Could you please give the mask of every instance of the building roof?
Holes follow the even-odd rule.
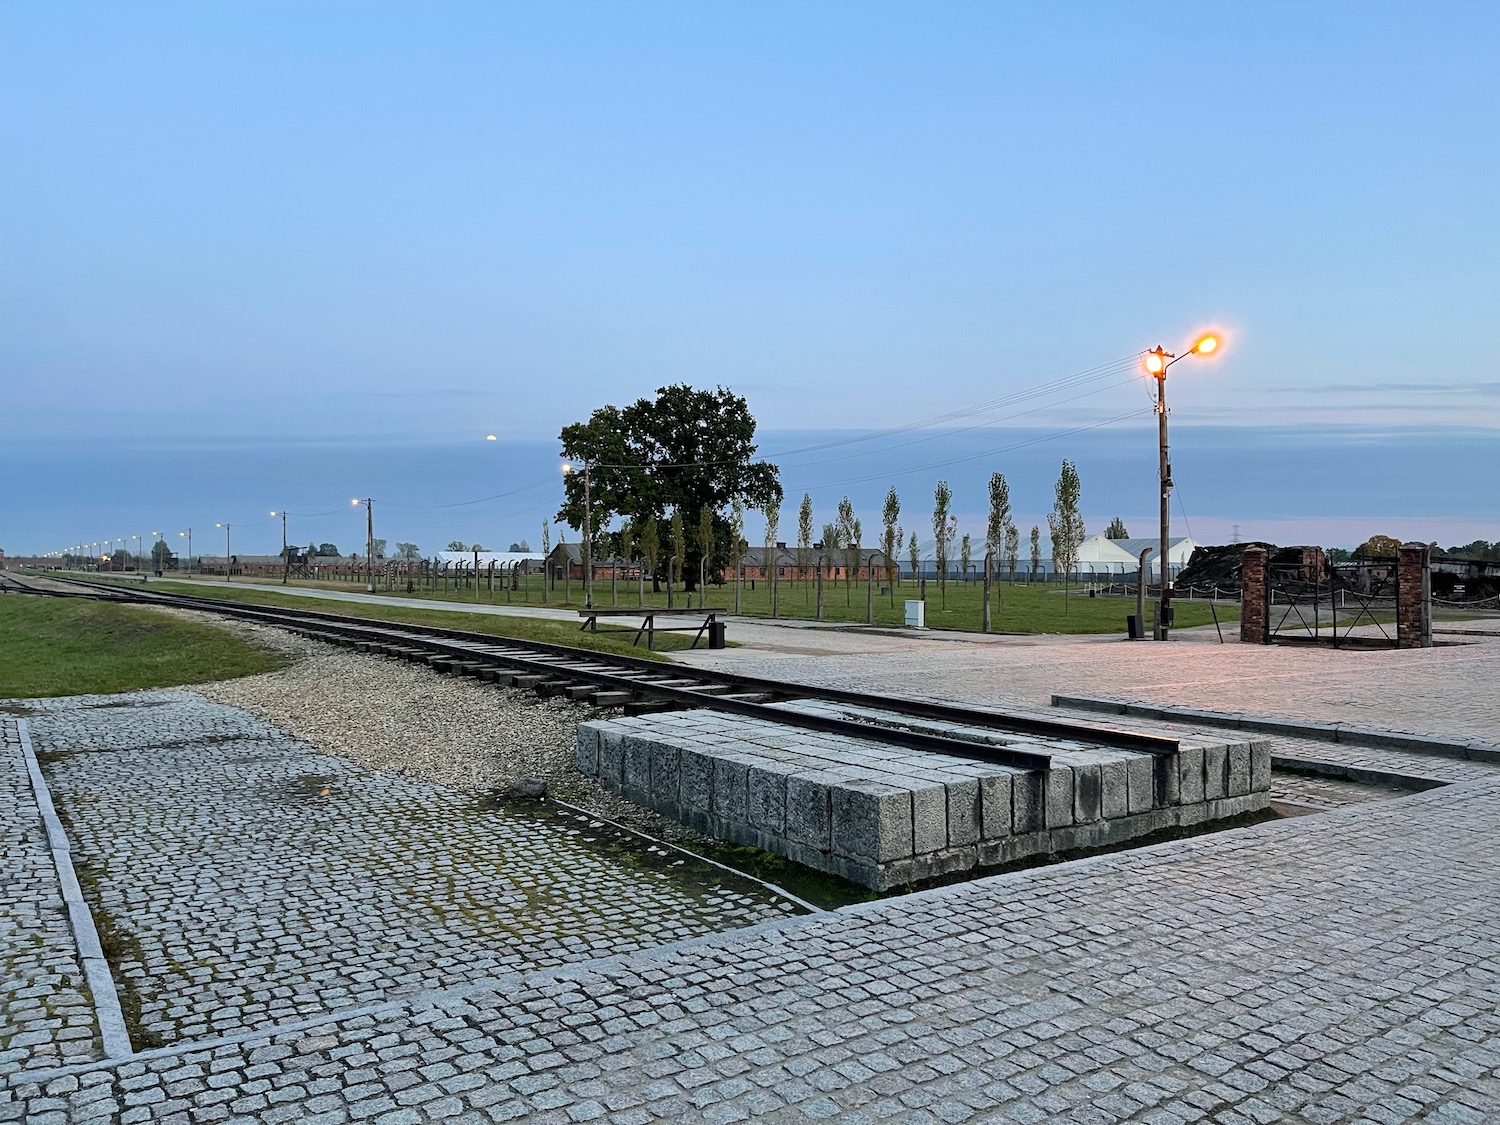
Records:
[[[1160,539],[1149,537],[1134,537],[1123,539],[1118,539],[1110,541],[1135,558],[1138,558],[1141,551],[1147,548],[1153,548],[1153,555],[1160,550]],[[1168,537],[1169,551],[1175,555],[1185,548],[1189,550],[1199,545],[1190,536]]]

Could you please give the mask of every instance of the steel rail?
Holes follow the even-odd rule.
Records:
[[[1170,758],[1178,752],[1178,741],[1171,737],[984,709],[973,709],[902,696],[878,696],[677,665],[531,640],[522,640],[452,628],[358,618],[314,609],[242,603],[69,579],[113,598],[151,604],[175,604],[282,627],[316,627],[321,631],[389,647],[415,643],[435,653],[481,664],[516,668],[554,678],[570,679],[679,704],[714,709],[799,727],[1029,769],[1048,769],[1051,757],[1044,750],[997,747],[961,739],[800,712],[673,684],[653,683],[641,676],[727,688],[733,693],[768,695],[781,701],[801,699],[821,701],[959,725],[1109,746]]]

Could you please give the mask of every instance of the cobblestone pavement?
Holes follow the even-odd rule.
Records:
[[[3,878],[0,882],[0,1078],[28,1066],[92,1058],[99,1052],[93,1010],[45,833],[28,778],[17,723],[0,715],[0,853],[4,858]]]
[[[1159,704],[1326,722],[1340,721],[1413,733],[1500,741],[1500,644],[1481,637],[1463,638],[1476,642],[1422,650],[1358,651],[1176,641],[1164,644],[1095,637],[1007,637],[979,643],[747,626],[735,631],[747,647],[682,655],[690,663],[750,674],[866,691],[888,691],[996,704],[1045,706],[1053,693],[1144,700]]]
[[[1387,800],[1409,795],[1411,790],[1389,784],[1357,782],[1334,778],[1307,776],[1279,772],[1273,774],[1270,793],[1273,805],[1291,805],[1303,808],[1323,810],[1381,800]]]
[[[123,983],[139,997],[142,1038],[159,1043],[236,1031],[380,1001],[422,989],[620,952],[786,915],[795,908],[755,884],[713,872],[707,881],[663,853],[653,870],[634,849],[614,849],[584,822],[514,808],[490,811],[450,791],[319,754],[243,711],[209,702],[191,691],[33,702],[32,735],[74,844],[74,861],[97,918],[121,937]]]
[[[603,958],[587,950],[550,969],[541,957],[414,980],[369,1009],[347,1008],[312,1026],[230,1030],[119,1061],[21,1072],[0,1080],[0,1121],[347,1122],[409,1125],[436,1120],[640,1124],[657,1121],[1143,1122],[1147,1125],[1420,1121],[1461,1125],[1500,1121],[1500,840],[1500,779],[1492,766],[1417,756],[1417,765],[1461,769],[1472,779],[1423,793],[1022,872]],[[716,652],[735,668],[871,689],[1040,706],[1055,692],[1140,698],[1181,705],[1493,740],[1500,711],[1496,644],[1406,653],[1329,653],[1190,643],[1160,646],[1088,641],[967,644],[816,635],[779,634],[819,652]],[[98,801],[104,760],[125,761],[143,817],[171,841],[179,823],[208,824],[226,772],[217,755],[242,742],[251,756],[276,732],[244,717],[254,731],[156,766],[139,746],[71,753],[47,765],[85,856],[83,817],[102,818],[92,845],[125,873],[149,847],[112,829],[125,799]],[[320,808],[290,774],[261,770],[258,800],[214,826],[232,859],[299,831],[286,809]],[[201,896],[174,923],[236,935],[235,919],[212,914],[238,868],[220,853],[188,857],[184,893]],[[1413,763],[1410,753],[1289,739],[1323,755],[1356,751],[1372,763]],[[296,959],[266,966],[294,989],[321,987]],[[310,894],[255,916],[315,919]],[[383,926],[402,921],[374,885],[367,907]],[[127,885],[166,877],[145,864]],[[339,772],[329,795],[359,788]],[[299,940],[285,923],[266,942]],[[285,865],[301,853],[292,844],[274,855]],[[196,821],[176,807],[204,803]]]
[[[266,1121],[419,1123],[433,1120],[640,1123],[653,1121],[1030,1122],[1396,1122],[1484,1123],[1500,1116],[1500,919],[1493,870],[1500,848],[1491,832],[1500,782],[1480,783],[982,881],[516,980],[497,988],[431,997],[317,1029],[149,1057],[80,1074],[14,1084],[0,1118],[48,1120]]]

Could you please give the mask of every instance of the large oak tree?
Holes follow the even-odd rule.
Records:
[[[732,532],[722,513],[734,500],[761,510],[781,504],[782,490],[776,466],[756,459],[755,421],[744,398],[721,386],[712,391],[676,384],[657,389],[656,398],[642,398],[624,408],[608,405],[595,410],[587,421],[568,425],[559,433],[563,456],[589,467],[590,521],[597,529],[619,514],[639,530],[649,521],[657,524],[660,541],[669,538],[663,523],[669,511],[712,512],[725,559],[732,553]],[[565,498],[557,519],[582,530],[584,509],[584,474],[577,472],[565,476]],[[690,589],[698,569],[699,545],[691,544],[685,566]]]

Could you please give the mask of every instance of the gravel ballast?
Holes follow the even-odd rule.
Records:
[[[549,795],[655,835],[682,836],[654,814],[610,793],[575,770],[573,756],[578,721],[616,713],[560,698],[542,698],[520,689],[500,688],[469,678],[441,675],[425,667],[338,648],[272,628],[175,609],[166,611],[231,629],[292,661],[286,668],[266,674],[193,686],[204,697],[247,710],[324,752],[341,756],[368,768],[392,771],[473,794],[507,791],[519,779],[536,778],[546,782]]]

